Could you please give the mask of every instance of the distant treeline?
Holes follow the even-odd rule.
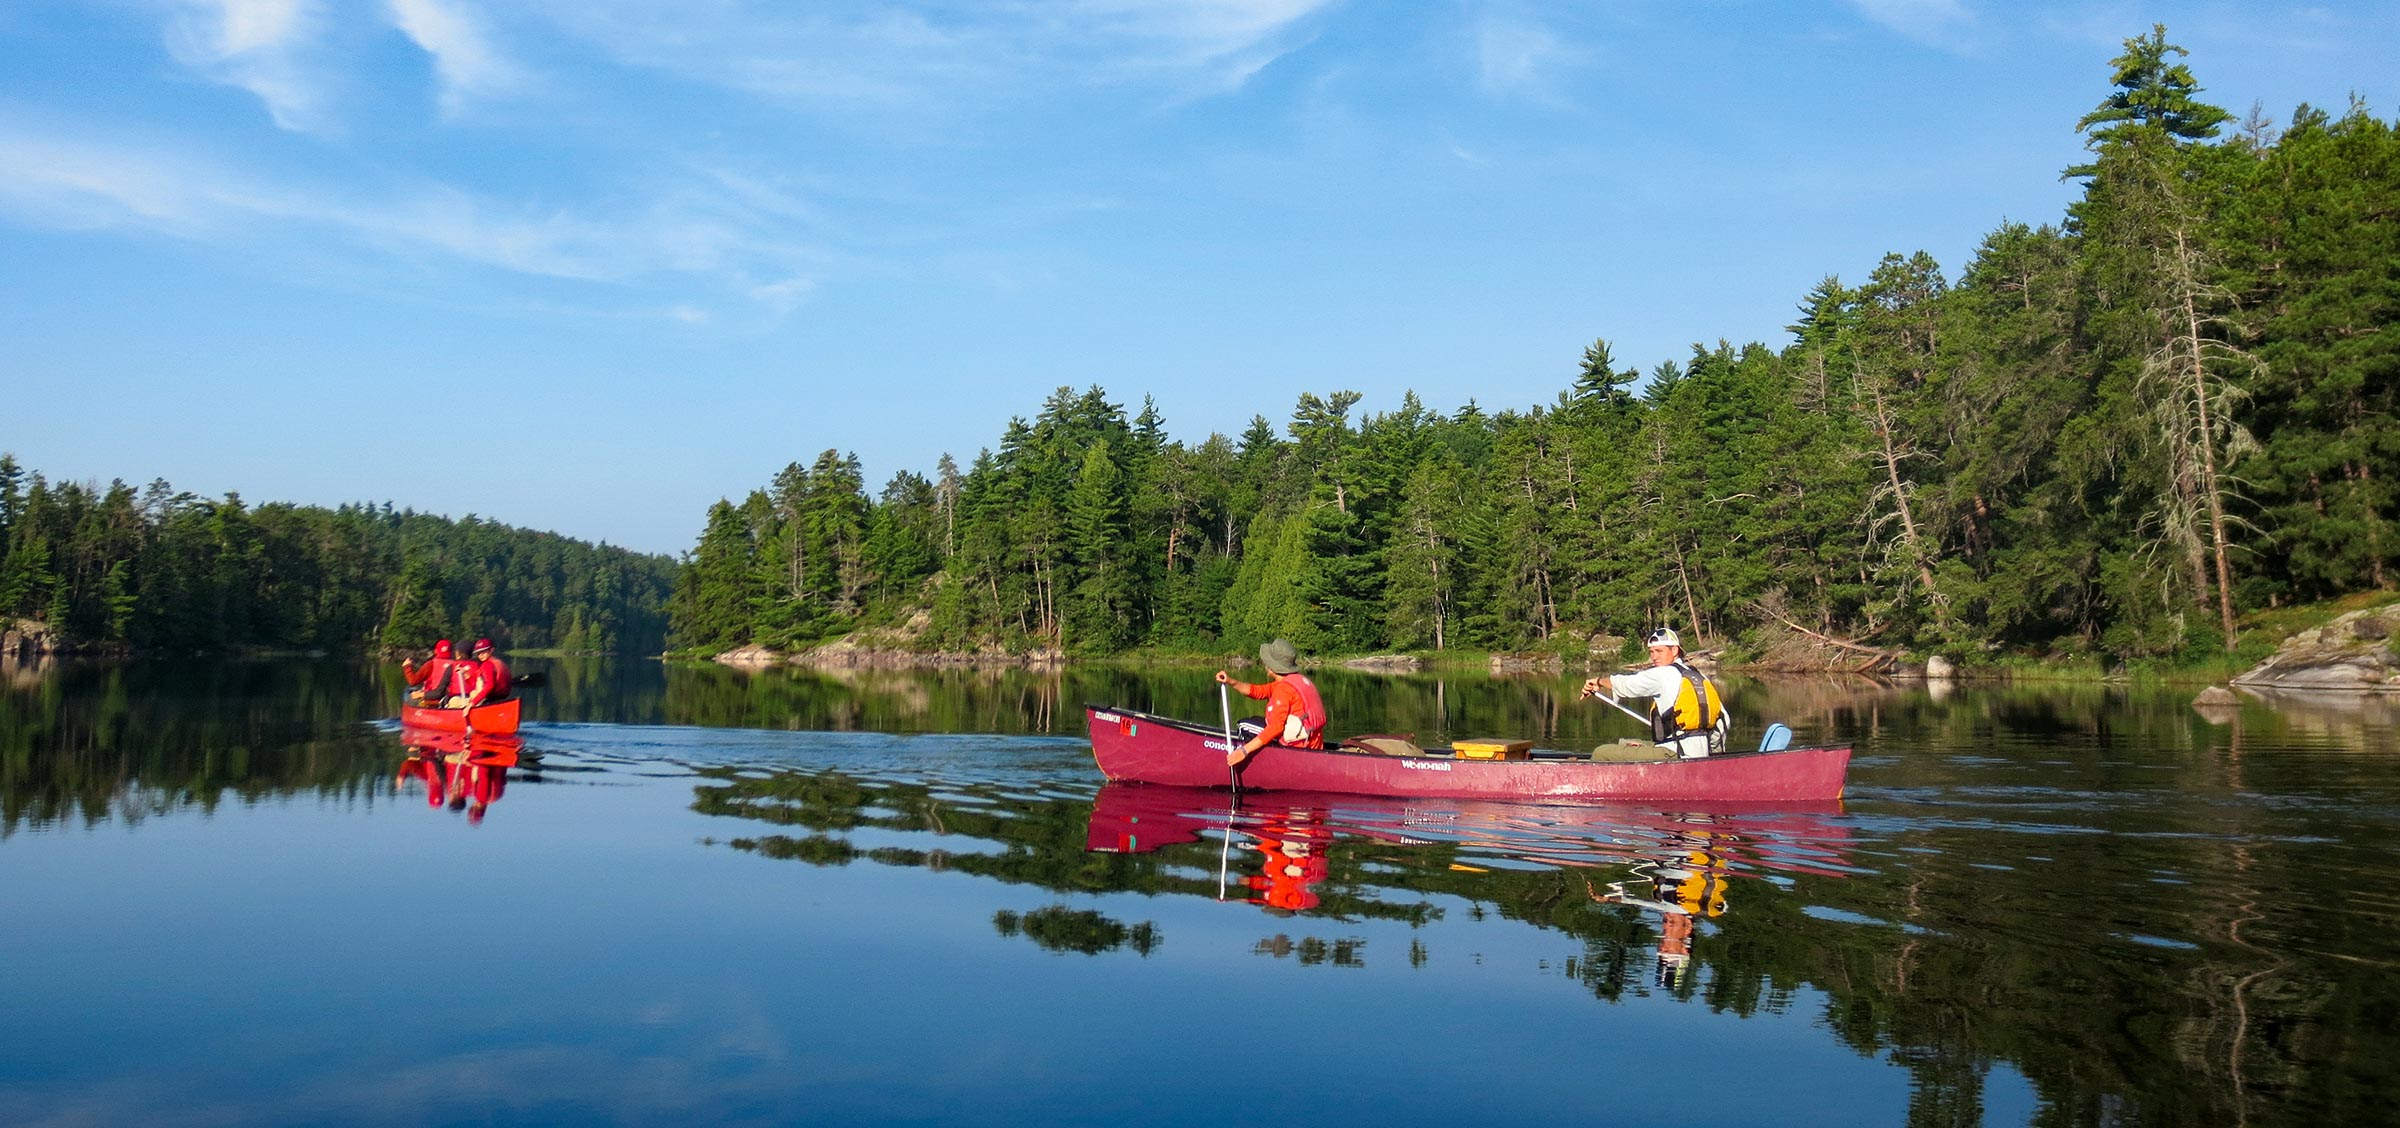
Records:
[[[425,646],[437,638],[488,635],[508,646],[655,653],[664,646],[666,600],[674,585],[675,561],[475,519],[457,521],[381,505],[346,505],[332,509],[275,503],[249,507],[234,493],[215,500],[175,490],[162,479],[139,491],[119,480],[104,489],[25,473],[11,455],[0,457],[0,619],[40,619],[67,645],[107,649],[263,648],[344,650]]]
[[[1523,410],[1432,412],[1411,394],[1396,411],[1353,419],[1357,393],[1304,394],[1281,433],[1262,415],[1240,437],[1172,442],[1153,406],[1130,418],[1100,390],[1060,390],[963,472],[945,455],[933,477],[903,472],[870,498],[854,461],[833,451],[712,512],[674,600],[675,646],[791,646],[929,609],[923,644],[1113,652],[1135,647],[1244,646],[1280,634],[1315,652],[1560,645],[1670,622],[1712,644],[1776,623],[1850,642],[1964,656],[2000,652],[2196,657],[2232,647],[2238,611],[2394,585],[2400,441],[2400,135],[2357,103],[2337,117],[2303,105],[2280,130],[2253,113],[2230,137],[2161,29],[2127,42],[2110,96],[2078,124],[2092,161],[2068,172],[2085,190],[2059,225],[2003,224],[1954,278],[1923,253],[1888,256],[1856,286],[1829,277],[1802,299],[1791,345],[1703,346],[1642,376],[1597,341],[1557,403]]]

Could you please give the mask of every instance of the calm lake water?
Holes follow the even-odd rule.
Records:
[[[516,766],[423,771],[403,758],[395,672],[329,662],[92,666],[6,671],[0,713],[0,1124],[865,1124],[2389,1124],[2400,1092],[2400,759],[2390,701],[2299,698],[2203,717],[2183,690],[1731,682],[1746,733],[1781,718],[1805,741],[1855,741],[1848,800],[1816,810],[1707,810],[1422,802],[1103,787],[1080,732],[1083,701],[1213,719],[1215,689],[1194,669],[840,674],[528,661],[551,685],[531,692]],[[1534,736],[1564,748],[1628,735],[1629,721],[1574,699],[1571,680],[1327,675],[1335,732]]]

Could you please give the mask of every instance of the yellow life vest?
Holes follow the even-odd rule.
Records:
[[[1680,660],[1672,664],[1683,680],[1670,707],[1663,698],[1653,707],[1653,734],[1655,739],[1663,743],[1686,735],[1714,730],[1722,716],[1721,699],[1715,683]]]

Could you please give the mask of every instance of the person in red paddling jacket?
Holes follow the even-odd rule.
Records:
[[[1222,669],[1215,674],[1216,681],[1249,698],[1268,700],[1267,713],[1263,719],[1243,721],[1237,728],[1251,738],[1227,754],[1227,765],[1236,767],[1269,743],[1308,749],[1322,749],[1327,714],[1316,688],[1299,670],[1296,648],[1287,640],[1273,639],[1259,648],[1260,661],[1275,677],[1273,681],[1258,686],[1234,680]]]
[[[468,664],[472,671],[472,682],[459,691],[467,698],[467,707],[504,700],[511,695],[512,681],[508,666],[495,655],[493,644],[489,638],[479,638],[475,643],[472,662]]]
[[[414,666],[405,660],[403,665],[404,679],[409,688],[408,695],[411,703],[434,707],[440,706],[447,697],[455,666],[459,664],[454,657],[452,640],[442,639],[434,645],[431,658],[422,666]]]

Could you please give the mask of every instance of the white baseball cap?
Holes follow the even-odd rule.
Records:
[[[1681,647],[1679,636],[1671,628],[1659,627],[1650,633],[1646,638],[1647,645],[1652,647],[1665,646]]]

